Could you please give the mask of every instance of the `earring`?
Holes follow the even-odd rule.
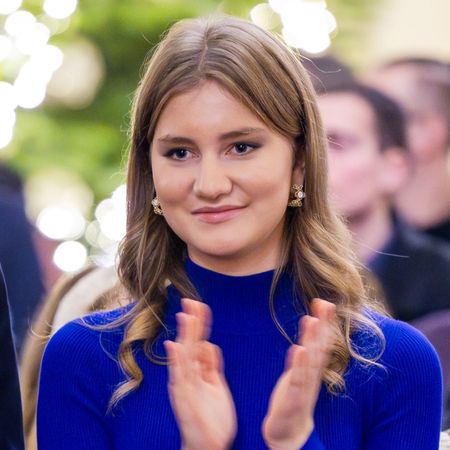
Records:
[[[288,206],[293,207],[301,207],[302,205],[302,201],[305,197],[306,195],[304,191],[303,190],[303,185],[298,185],[294,184],[291,189],[294,198],[292,199],[288,202]]]
[[[156,195],[155,198],[151,201],[153,208],[154,213],[158,215],[163,215],[163,211],[162,210],[158,199]]]

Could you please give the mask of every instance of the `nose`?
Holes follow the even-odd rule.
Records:
[[[198,171],[195,178],[193,189],[195,195],[202,198],[214,200],[218,198],[222,195],[230,193],[232,188],[232,182],[226,172],[226,168],[224,167],[224,163],[218,160],[217,156],[213,155],[201,157],[201,161],[198,166]]]

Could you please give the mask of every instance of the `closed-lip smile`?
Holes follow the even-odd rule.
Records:
[[[230,210],[243,208],[243,206],[229,205],[222,205],[224,206],[212,207],[205,207],[197,209],[193,211],[193,214],[206,213],[218,213]]]
[[[199,220],[204,223],[211,224],[217,224],[221,223],[226,222],[241,214],[241,211],[245,208],[244,206],[228,205],[223,205],[216,207],[204,207],[193,211],[193,215]]]

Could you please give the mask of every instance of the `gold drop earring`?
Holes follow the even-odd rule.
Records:
[[[159,202],[159,200],[156,195],[155,198],[151,201],[152,207],[153,205],[153,210],[155,214],[160,215],[162,216],[163,214],[163,210],[162,212],[161,206]]]
[[[303,190],[303,185],[300,185],[294,184],[291,189],[294,198],[290,199],[288,203],[288,206],[293,207],[301,207],[303,203],[302,202],[306,195],[304,191]]]

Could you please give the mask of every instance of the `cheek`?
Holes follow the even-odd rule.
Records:
[[[373,159],[360,155],[355,152],[347,152],[349,153],[335,155],[329,158],[330,185],[336,188],[356,188],[362,184],[369,182],[375,169]]]
[[[378,166],[377,162],[372,158],[364,157],[352,154],[330,158],[330,190],[335,202],[349,204],[355,203],[355,205],[376,192],[377,174]]]
[[[424,131],[423,127],[418,123],[413,122],[407,129],[407,139],[409,147],[414,154],[420,156],[422,148],[427,148],[427,144],[428,138],[426,131]]]
[[[159,161],[155,161],[153,168],[153,177],[156,191],[161,204],[167,207],[176,205],[177,203],[181,203],[185,201],[186,196],[189,192],[190,181],[192,177],[186,172],[170,166]]]
[[[241,170],[235,178],[237,185],[252,198],[260,200],[269,199],[287,200],[289,196],[291,176],[292,176],[290,168],[283,165],[266,162],[264,164],[252,165],[251,170]]]

